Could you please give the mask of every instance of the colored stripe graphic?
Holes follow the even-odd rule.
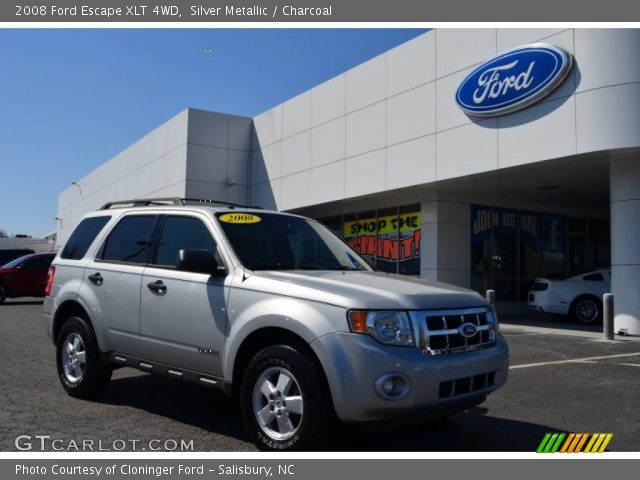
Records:
[[[543,452],[544,453],[553,453],[551,450],[559,434],[555,433],[553,434],[552,434]]]
[[[613,436],[613,434],[611,433],[607,433],[605,438],[598,451],[598,453],[603,453],[611,440]]]
[[[581,440],[582,438],[582,434],[575,434],[574,440],[573,441],[569,447],[567,451],[567,453],[574,453],[575,450],[578,444]]]
[[[562,447],[560,451],[560,453],[565,453],[573,441],[575,437],[575,435],[574,433],[570,433],[567,439]]]
[[[584,445],[589,437],[589,435],[588,433],[584,433],[580,435],[582,435],[582,438],[577,445],[574,453],[579,453],[581,452]]]
[[[546,433],[543,438],[536,451],[538,453],[603,453],[613,437],[613,433],[567,433],[557,432],[555,433]]]
[[[599,435],[597,434],[593,434],[590,439],[585,448],[584,454],[585,453],[590,453],[592,448],[599,437]]]
[[[547,433],[543,438],[542,442],[541,442],[536,451],[538,453],[543,453],[546,445],[552,435],[551,433]]]

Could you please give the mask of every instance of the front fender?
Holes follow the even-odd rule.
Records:
[[[228,381],[232,381],[234,365],[239,350],[246,338],[254,332],[263,328],[272,327],[278,327],[292,332],[310,344],[319,337],[337,331],[348,331],[345,308],[296,298],[280,296],[242,289],[233,289],[230,294],[229,301],[229,319],[226,350],[223,366],[224,378]]]

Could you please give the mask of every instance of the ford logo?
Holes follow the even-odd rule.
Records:
[[[477,329],[476,325],[469,323],[464,323],[458,327],[458,331],[460,335],[466,338],[470,338],[477,334]]]
[[[485,117],[495,116],[516,111],[531,105],[548,95],[564,81],[572,67],[572,56],[565,51],[547,44],[531,44],[507,51],[491,59],[475,69],[465,78],[456,91],[455,99],[459,107],[469,115]]]

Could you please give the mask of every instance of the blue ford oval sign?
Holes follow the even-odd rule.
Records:
[[[500,115],[522,109],[540,100],[550,93],[564,81],[572,66],[572,57],[567,52],[547,44],[533,44],[520,47],[503,53],[486,62],[471,72],[458,87],[456,94],[456,102],[463,111],[470,115],[486,117]]]

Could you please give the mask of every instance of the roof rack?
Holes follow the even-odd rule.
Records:
[[[226,206],[232,208],[242,208],[259,209],[263,209],[261,206],[247,205],[229,202],[225,201],[221,201],[210,199],[183,198],[182,197],[183,204],[187,205],[186,202],[209,203],[213,203]]]
[[[157,197],[159,198],[138,199],[124,200],[108,202],[103,205],[99,210],[107,210],[117,206],[126,206],[139,207],[163,205],[182,206],[187,204],[187,202],[192,202],[223,205],[232,208],[240,208],[263,209],[259,206],[255,206],[245,205],[229,202],[210,199],[182,198],[176,197]]]
[[[158,197],[160,198],[137,199],[114,201],[105,203],[99,210],[107,210],[113,207],[118,206],[122,206],[129,205],[135,207],[147,206],[156,205],[183,205],[181,199],[177,197]]]

